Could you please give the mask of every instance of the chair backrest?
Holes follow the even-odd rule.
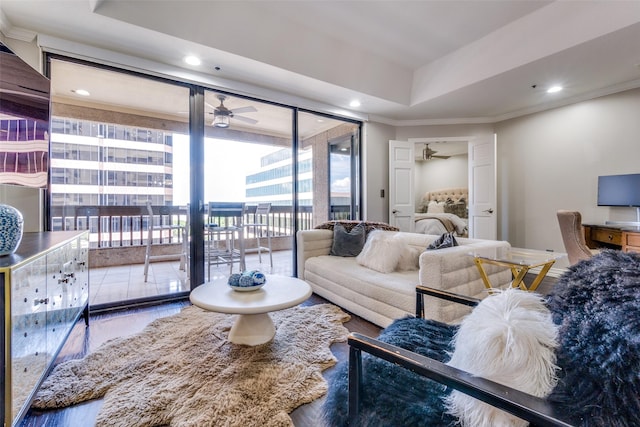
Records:
[[[270,212],[271,207],[271,203],[266,202],[264,203],[260,203],[257,205],[255,215],[259,216],[260,215],[268,215]]]
[[[225,226],[229,226],[229,219],[233,224],[235,226],[241,226],[245,208],[245,203],[241,202],[209,202],[209,222],[211,223],[213,219],[222,218],[225,220]]]
[[[571,266],[581,260],[589,259],[592,255],[592,253],[587,245],[586,245],[580,212],[564,210],[558,210],[557,215],[559,224],[565,249],[567,252]]]

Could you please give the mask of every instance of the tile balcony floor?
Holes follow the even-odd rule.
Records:
[[[190,285],[185,272],[179,269],[179,261],[171,261],[167,262],[154,262],[150,264],[148,281],[144,283],[144,264],[138,264],[90,269],[90,305],[102,304],[125,300],[169,294],[178,292],[189,291]],[[259,262],[258,254],[251,253],[246,255],[246,265],[248,270],[259,270],[267,274],[292,275],[292,251],[273,251],[273,271],[269,264],[269,254],[262,255],[262,263]],[[211,280],[229,276],[229,266],[211,264]],[[235,264],[233,272],[238,272],[238,268]],[[205,278],[207,275],[207,268],[205,264]]]

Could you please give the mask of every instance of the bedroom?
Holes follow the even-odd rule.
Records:
[[[453,232],[458,236],[468,236],[468,141],[452,138],[445,138],[435,142],[433,138],[410,138],[409,142],[415,142],[414,191],[414,231],[423,234],[441,234],[447,232]]]

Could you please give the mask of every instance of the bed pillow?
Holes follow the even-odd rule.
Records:
[[[365,243],[365,229],[364,224],[360,223],[355,226],[348,232],[343,225],[336,223],[333,229],[334,235],[331,249],[329,255],[345,257],[356,257],[361,251]]]
[[[403,243],[399,240],[393,238],[394,234],[388,233],[383,231],[375,230],[370,232],[366,240],[364,247],[360,253],[356,258],[356,262],[363,266],[382,273],[391,273],[395,270],[402,253],[403,247]]]
[[[467,207],[464,202],[451,203],[445,203],[444,208],[444,213],[448,213],[456,215],[461,218],[468,218]]]
[[[430,201],[427,206],[427,213],[431,214],[438,213],[445,213],[444,209],[445,203],[443,202]]]
[[[454,350],[451,360],[446,364],[470,373],[542,398],[549,395],[557,382],[555,349],[557,345],[558,328],[553,322],[551,314],[540,295],[517,289],[509,289],[486,298],[462,321],[454,339]],[[446,399],[447,411],[458,419],[461,426],[528,426],[527,422],[458,391],[453,391]]]

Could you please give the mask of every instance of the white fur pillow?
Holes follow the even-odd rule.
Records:
[[[540,295],[516,289],[509,289],[486,298],[464,319],[454,339],[454,352],[449,365],[538,397],[545,397],[549,395],[557,382],[555,348],[557,344],[557,329]],[[462,427],[527,426],[527,422],[484,403],[458,391],[454,391],[446,399],[447,411],[457,417]]]
[[[401,255],[402,249],[402,242],[393,238],[395,233],[379,230],[374,230],[369,233],[365,244],[361,252],[356,258],[357,263],[365,267],[384,273],[389,273],[395,270]]]

